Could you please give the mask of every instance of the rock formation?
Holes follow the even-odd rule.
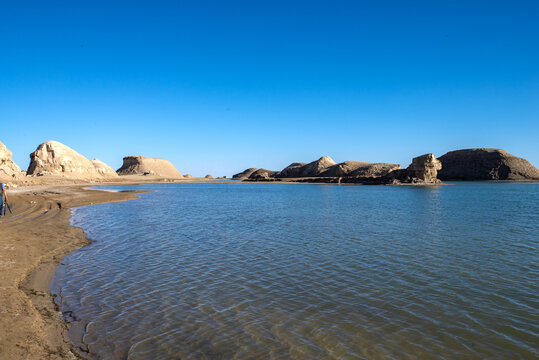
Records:
[[[104,170],[102,165],[98,168],[89,160],[74,150],[65,145],[55,141],[48,141],[39,145],[37,149],[30,155],[31,161],[26,174],[30,176],[53,175],[76,179],[86,179],[101,178],[111,176]]]
[[[476,149],[467,149],[452,151],[447,153],[439,158],[442,163],[442,170],[438,172],[438,177],[442,180],[539,180],[539,171],[525,159],[519,158],[501,149],[495,149],[480,148]]]
[[[184,174],[184,178],[188,179],[192,179],[194,177],[190,174],[186,174],[185,176]]]
[[[240,180],[248,178],[253,173],[257,170],[259,169],[257,168],[249,168],[239,173],[233,175],[232,179],[236,180]]]
[[[123,158],[123,164],[121,168],[116,171],[118,175],[151,175],[169,178],[183,178],[182,174],[174,167],[170,161],[158,158],[152,158],[141,156],[127,156]]]
[[[418,183],[437,183],[441,182],[437,177],[438,172],[442,167],[442,163],[431,153],[417,157],[413,158],[412,162],[406,170],[407,182]]]
[[[214,177],[210,174],[208,174],[204,177],[207,179],[214,179]]]
[[[248,179],[251,180],[268,180],[272,178],[275,178],[279,173],[278,171],[274,171],[265,169],[258,169],[250,175]]]
[[[306,164],[302,163],[294,163],[290,165],[281,171],[276,177],[283,178],[289,178],[312,177],[319,177],[325,171],[330,167],[336,165],[335,161],[334,161],[328,156],[324,156],[319,159],[310,163]]]
[[[287,178],[301,177],[300,176],[301,169],[308,163],[304,163],[294,162],[279,172],[278,177]]]
[[[98,173],[104,176],[109,177],[117,177],[118,175],[112,168],[103,162],[97,159],[93,159],[92,162]]]
[[[385,176],[394,170],[400,169],[400,164],[380,163],[371,163],[360,161],[346,161],[330,167],[319,176],[325,177],[343,177],[366,178],[373,178]]]
[[[4,144],[0,141],[0,180],[5,181],[11,180],[19,178],[23,176],[21,171],[19,167],[12,160],[12,152],[8,150]]]

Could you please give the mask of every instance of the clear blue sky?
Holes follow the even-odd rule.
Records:
[[[412,157],[431,152],[439,156],[453,149],[476,147],[502,148],[539,166],[539,1],[312,1],[222,1],[0,1],[0,139],[14,154],[14,160],[23,168],[27,168],[30,153],[44,140],[59,140],[89,158],[97,157],[117,169],[126,154],[169,158],[182,173],[229,175],[251,166],[278,170],[294,161],[308,162],[326,154],[338,161],[355,160],[409,164]]]

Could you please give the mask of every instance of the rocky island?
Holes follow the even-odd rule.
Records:
[[[324,156],[310,163],[302,163],[296,162],[279,171],[251,168],[237,174],[232,178],[247,181],[278,181],[301,182],[348,183],[377,184],[398,184],[402,183],[425,184],[437,184],[441,182],[437,177],[437,171],[441,169],[441,164],[432,153],[413,158],[412,164],[406,169],[401,169],[401,165],[389,163],[372,163],[361,161],[346,161],[338,164],[328,156]]]
[[[431,153],[416,157],[406,169],[401,169],[400,164],[386,163],[373,163],[361,161],[347,161],[340,163],[336,163],[328,156],[324,156],[310,163],[295,162],[280,171],[255,168],[250,168],[233,176],[234,180],[255,181],[323,182],[328,183],[396,184],[437,184],[444,180],[465,180],[469,181],[486,180],[497,180],[532,181],[539,180],[539,171],[525,159],[516,157],[501,149],[466,149],[449,152],[438,159]]]
[[[465,180],[469,181],[478,180],[539,180],[539,171],[525,159],[517,157],[501,149],[478,148],[476,149],[467,149],[452,151],[447,153],[439,158],[442,163],[442,168],[437,176],[443,181],[453,180]]]

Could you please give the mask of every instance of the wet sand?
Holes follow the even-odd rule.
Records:
[[[43,185],[8,191],[9,201],[13,212],[0,219],[0,360],[27,359],[76,359],[72,346],[66,337],[67,325],[55,307],[49,288],[56,267],[64,256],[90,242],[82,229],[69,225],[71,214],[70,208],[80,206],[109,202],[118,202],[136,198],[139,192],[114,192],[85,189],[86,185]]]

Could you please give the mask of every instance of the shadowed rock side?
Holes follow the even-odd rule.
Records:
[[[336,165],[335,161],[328,156],[324,156],[319,159],[310,163],[306,164],[302,163],[293,163],[276,175],[276,177],[283,178],[289,178],[312,177],[319,177],[326,170],[330,167]]]
[[[74,150],[65,145],[55,141],[48,141],[39,145],[35,152],[30,154],[31,161],[27,171],[27,175],[33,175],[37,176],[44,175],[53,175],[76,179],[85,179],[100,178],[112,176],[103,170],[102,162],[99,162],[99,169],[89,160]]]
[[[253,173],[259,169],[257,168],[249,168],[245,170],[232,176],[232,179],[236,180],[240,180],[248,178]]]
[[[20,178],[23,175],[19,167],[12,160],[12,152],[8,150],[4,144],[0,141],[0,180],[7,181]]]
[[[119,175],[114,171],[115,170],[103,162],[97,159],[93,159],[92,162],[98,173],[99,173],[104,176],[111,177],[116,177]]]
[[[268,180],[276,177],[279,173],[278,171],[274,171],[265,169],[258,169],[250,175],[248,179],[251,180]]]
[[[208,174],[204,177],[207,179],[214,179],[214,177],[210,174]]]
[[[442,180],[539,180],[539,171],[525,159],[516,157],[502,149],[492,149],[481,148],[477,149],[467,149],[452,151],[438,158],[442,163],[442,170],[438,173],[438,177]]]
[[[174,167],[170,161],[158,158],[152,158],[141,156],[127,156],[123,158],[123,164],[121,168],[117,170],[117,175],[150,175],[169,178],[183,178],[182,174]]]

